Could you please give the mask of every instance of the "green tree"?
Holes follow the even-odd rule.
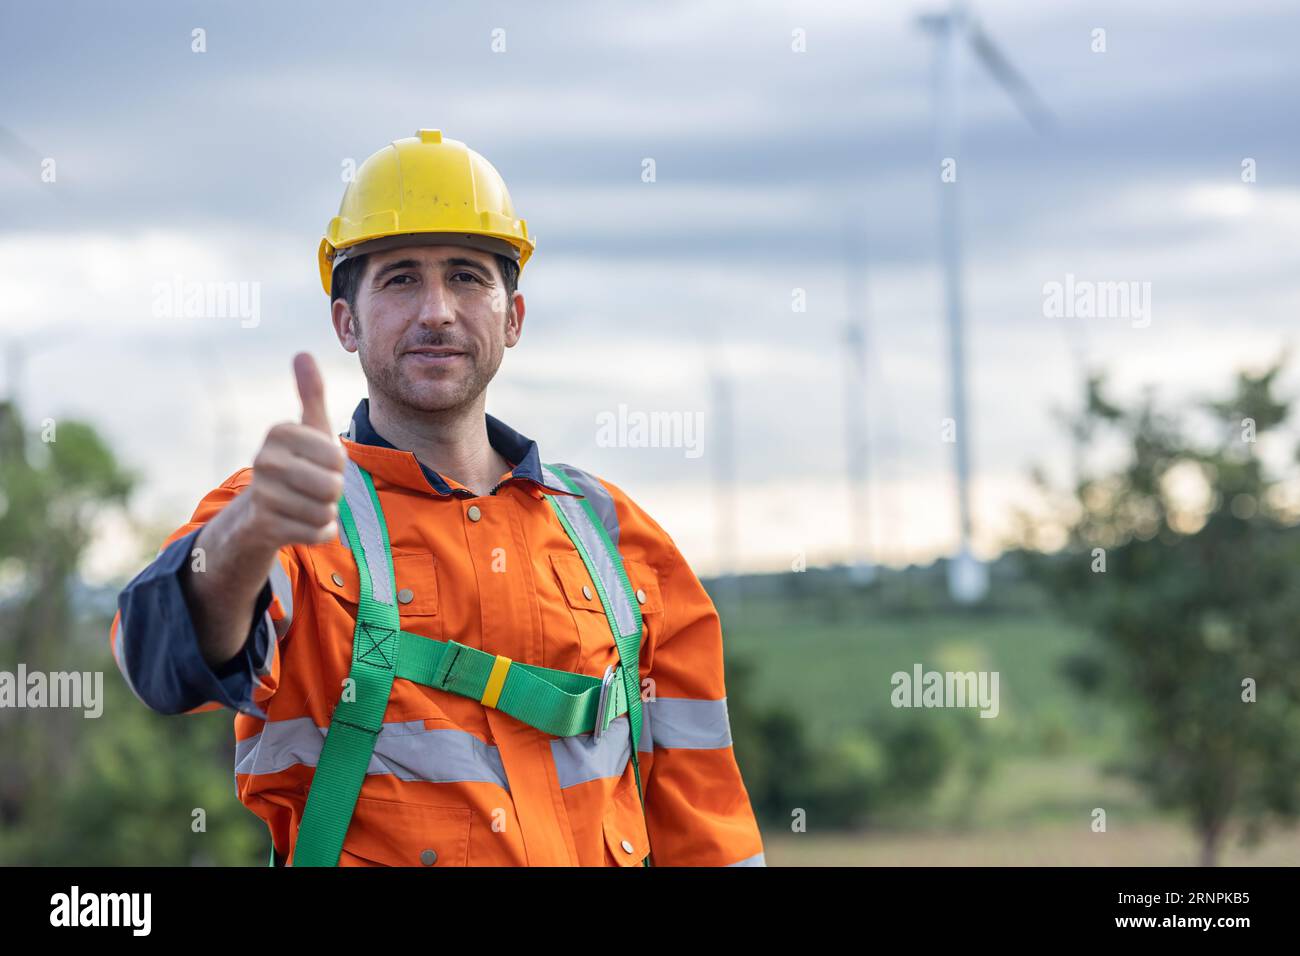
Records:
[[[233,735],[228,713],[167,717],[152,712],[132,696],[108,650],[110,616],[90,602],[78,570],[99,516],[124,509],[134,481],[90,425],[74,421],[43,422],[37,434],[28,433],[14,405],[0,402],[0,670],[63,671],[103,673],[102,716],[89,719],[78,709],[0,709],[0,863],[14,865],[183,865],[195,863],[264,863],[268,845],[265,826],[236,800],[232,787]]]
[[[95,518],[102,508],[123,503],[130,486],[130,477],[119,470],[110,453],[90,428],[77,422],[45,422],[39,436],[28,436],[14,405],[0,402],[0,569],[4,584],[4,609],[0,616],[0,659],[10,672],[21,662],[31,670],[58,670],[76,655],[73,639],[77,624],[72,585]],[[6,827],[19,827],[42,795],[44,785],[70,770],[80,715],[56,710],[0,710],[4,730],[0,747],[0,819]]]
[[[1300,532],[1285,493],[1294,468],[1267,468],[1261,449],[1282,446],[1289,403],[1274,395],[1281,361],[1260,374],[1240,373],[1227,397],[1176,413],[1160,405],[1150,391],[1130,409],[1111,402],[1099,377],[1088,382],[1083,411],[1071,424],[1079,473],[1071,493],[1057,494],[1039,479],[1051,502],[1052,519],[1026,521],[1025,543],[1038,548],[1048,525],[1065,532],[1067,544],[1058,554],[1040,553],[1029,565],[1069,614],[1088,624],[1097,637],[1094,647],[1068,661],[1067,673],[1081,689],[1110,694],[1132,721],[1132,745],[1122,767],[1148,789],[1158,805],[1186,813],[1199,839],[1203,865],[1214,865],[1230,828],[1238,824],[1246,841],[1258,840],[1270,824],[1294,820],[1300,807],[1300,662],[1295,642],[1300,613]],[[1089,463],[1119,447],[1119,462],[1094,470]]]
[[[726,658],[729,715],[735,753],[755,813],[762,829],[788,829],[796,811],[804,811],[809,830],[858,830],[880,824],[891,812],[918,807],[931,797],[955,761],[956,737],[952,720],[886,723],[865,721],[829,740],[811,739],[804,720],[788,705],[776,703],[763,707],[753,690],[755,663],[732,652]]]

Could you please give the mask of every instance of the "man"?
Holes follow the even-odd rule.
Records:
[[[162,714],[235,709],[237,793],[272,831],[272,859],[301,865],[764,865],[762,842],[730,742],[719,622],[715,607],[667,533],[619,488],[571,465],[543,465],[536,444],[485,412],[486,387],[521,335],[526,305],[515,283],[534,246],[497,171],[478,153],[430,129],[374,153],[356,172],[318,253],[338,341],[358,356],[369,387],[343,437],[329,426],[320,371],[305,352],[294,359],[302,421],[273,426],[253,462],[208,494],[151,564],[124,589],[109,637],[119,668],[139,699]]]

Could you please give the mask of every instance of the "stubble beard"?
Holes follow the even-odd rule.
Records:
[[[375,361],[367,348],[364,336],[358,331],[358,350],[361,366],[371,389],[381,394],[388,403],[414,411],[428,413],[448,411],[470,404],[486,389],[497,369],[485,369],[475,351],[466,350],[465,355],[470,366],[468,370],[460,370],[454,380],[450,374],[431,371],[417,377],[412,375],[413,363],[401,355],[390,355],[384,360]],[[455,384],[432,389],[428,384],[441,377]]]

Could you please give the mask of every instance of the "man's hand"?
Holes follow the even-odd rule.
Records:
[[[283,546],[326,542],[338,534],[338,501],[342,493],[346,453],[330,429],[320,372],[310,354],[300,352],[293,361],[302,408],[301,423],[285,422],[272,427],[254,460],[251,484],[204,526],[194,542],[206,555],[205,571],[183,571],[181,580],[204,660],[214,668],[234,658],[245,644],[257,599]]]
[[[249,501],[240,532],[251,545],[277,549],[290,544],[313,544],[330,540],[338,535],[338,501],[342,493],[346,454],[330,428],[324,402],[324,389],[321,375],[310,353],[298,353],[293,362],[302,408],[301,423],[285,422],[272,427],[253,462],[253,480],[245,493]]]

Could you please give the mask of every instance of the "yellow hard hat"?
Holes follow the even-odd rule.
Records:
[[[485,158],[458,140],[444,139],[440,130],[421,129],[415,137],[396,140],[364,160],[345,190],[338,215],[331,219],[319,247],[319,268],[323,288],[330,295],[333,268],[348,257],[409,244],[461,244],[513,258],[521,270],[535,249],[524,219],[517,218],[504,179]]]

